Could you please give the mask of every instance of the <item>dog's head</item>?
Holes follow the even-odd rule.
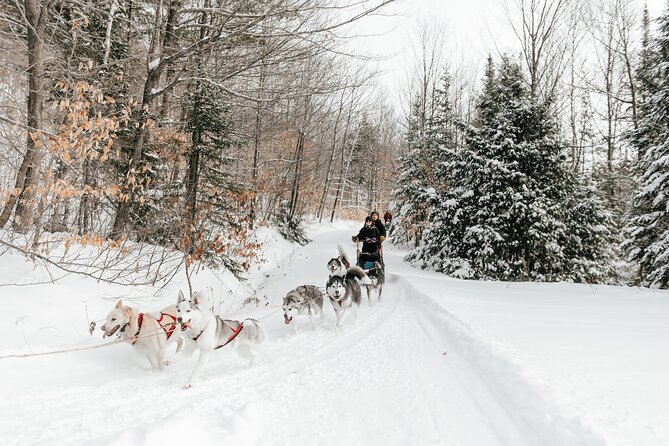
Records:
[[[344,263],[340,257],[336,257],[338,258],[333,258],[329,260],[327,265],[328,271],[330,275],[337,275],[342,276],[346,274],[346,267]]]
[[[283,305],[284,323],[287,325],[291,323],[294,317],[296,317],[299,313],[299,303],[296,294],[295,290],[289,292],[286,296],[283,301]]]
[[[130,307],[124,306],[121,299],[116,304],[113,310],[109,312],[105,323],[101,327],[101,329],[104,333],[103,338],[116,334],[119,330],[123,331],[124,328],[130,323],[130,319],[132,315],[132,311]]]
[[[203,312],[202,309],[204,304],[203,297],[200,293],[196,292],[193,293],[190,299],[186,299],[183,293],[179,290],[176,308],[176,315],[177,323],[181,324],[181,330],[185,331],[189,325],[199,323],[203,316]]]
[[[330,298],[338,301],[342,299],[346,294],[346,286],[345,281],[343,277],[333,276],[328,282],[326,291]]]

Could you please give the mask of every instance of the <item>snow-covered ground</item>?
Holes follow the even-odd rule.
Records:
[[[385,247],[388,278],[382,302],[370,306],[364,298],[358,320],[337,331],[330,302],[325,302],[326,316],[313,332],[307,320],[300,320],[300,331],[294,335],[283,323],[280,307],[284,293],[300,284],[324,285],[327,277],[325,262],[336,253],[336,243],[344,243],[352,256],[354,247],[346,243],[358,226],[342,222],[312,227],[312,243],[304,247],[291,246],[267,229],[259,235],[267,244],[266,263],[252,269],[249,284],[240,284],[230,276],[204,271],[195,278],[196,288],[209,287],[217,307],[229,317],[254,317],[262,320],[269,337],[256,364],[250,368],[231,351],[217,350],[193,389],[181,390],[195,363],[195,357],[181,359],[161,373],[151,373],[144,358],[125,345],[51,356],[0,359],[0,445],[148,445],[181,442],[202,445],[405,445],[654,445],[669,444],[669,293],[644,289],[566,284],[538,284],[461,281],[413,268],[402,262],[402,251]],[[122,288],[69,276],[56,284],[3,287],[0,317],[0,355],[46,351],[62,348],[93,346],[103,342],[99,329],[91,338],[87,331],[88,320],[102,320],[118,296],[145,310],[156,310],[174,301],[180,281],[161,291],[150,288]],[[17,273],[25,272],[24,280],[40,276],[23,259],[6,255],[0,258],[0,282],[15,281]],[[255,291],[261,302],[259,307],[240,304]]]

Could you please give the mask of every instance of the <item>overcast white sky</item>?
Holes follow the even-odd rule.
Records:
[[[479,79],[482,75],[481,70],[488,54],[518,51],[518,45],[512,32],[507,23],[503,8],[503,0],[397,0],[397,4],[385,11],[390,15],[382,17],[377,16],[366,18],[355,26],[355,33],[367,35],[355,40],[357,46],[372,54],[384,56],[386,59],[379,62],[379,66],[383,72],[379,82],[393,95],[393,102],[398,101],[400,91],[406,82],[408,68],[413,60],[410,39],[414,36],[419,23],[427,18],[436,20],[441,23],[447,45],[447,58],[463,60],[480,68],[476,74]],[[666,4],[666,0],[628,0],[637,3],[641,9],[646,2],[652,17],[660,15]]]

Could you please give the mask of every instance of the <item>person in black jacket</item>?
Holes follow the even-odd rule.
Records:
[[[358,251],[358,266],[363,266],[365,262],[371,262],[380,261],[379,249],[380,245],[380,235],[378,229],[372,222],[372,218],[368,216],[365,220],[365,225],[361,229],[357,235],[352,237],[354,243],[362,242],[362,252]]]
[[[378,211],[375,210],[371,212],[371,216],[372,222],[376,227],[378,229],[380,236],[380,246],[381,248],[381,243],[385,240],[386,236],[386,230],[385,226],[381,220],[380,220]]]
[[[372,222],[376,227],[379,231],[380,236],[379,241],[379,251],[380,263],[384,266],[383,255],[383,248],[382,243],[386,237],[386,228],[384,224],[380,220],[378,211],[374,210],[371,214]]]

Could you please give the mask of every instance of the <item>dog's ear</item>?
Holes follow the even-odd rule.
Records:
[[[123,304],[121,299],[118,299],[120,300],[116,303],[115,308],[117,309],[122,308]]]
[[[201,297],[199,293],[198,292],[194,292],[191,299],[194,305],[198,306],[201,302]]]
[[[132,311],[130,307],[124,307],[123,310],[123,314],[124,314],[126,318],[130,319],[131,315],[132,315]]]
[[[185,299],[183,292],[180,290],[179,290],[177,303],[180,303],[186,300]]]

